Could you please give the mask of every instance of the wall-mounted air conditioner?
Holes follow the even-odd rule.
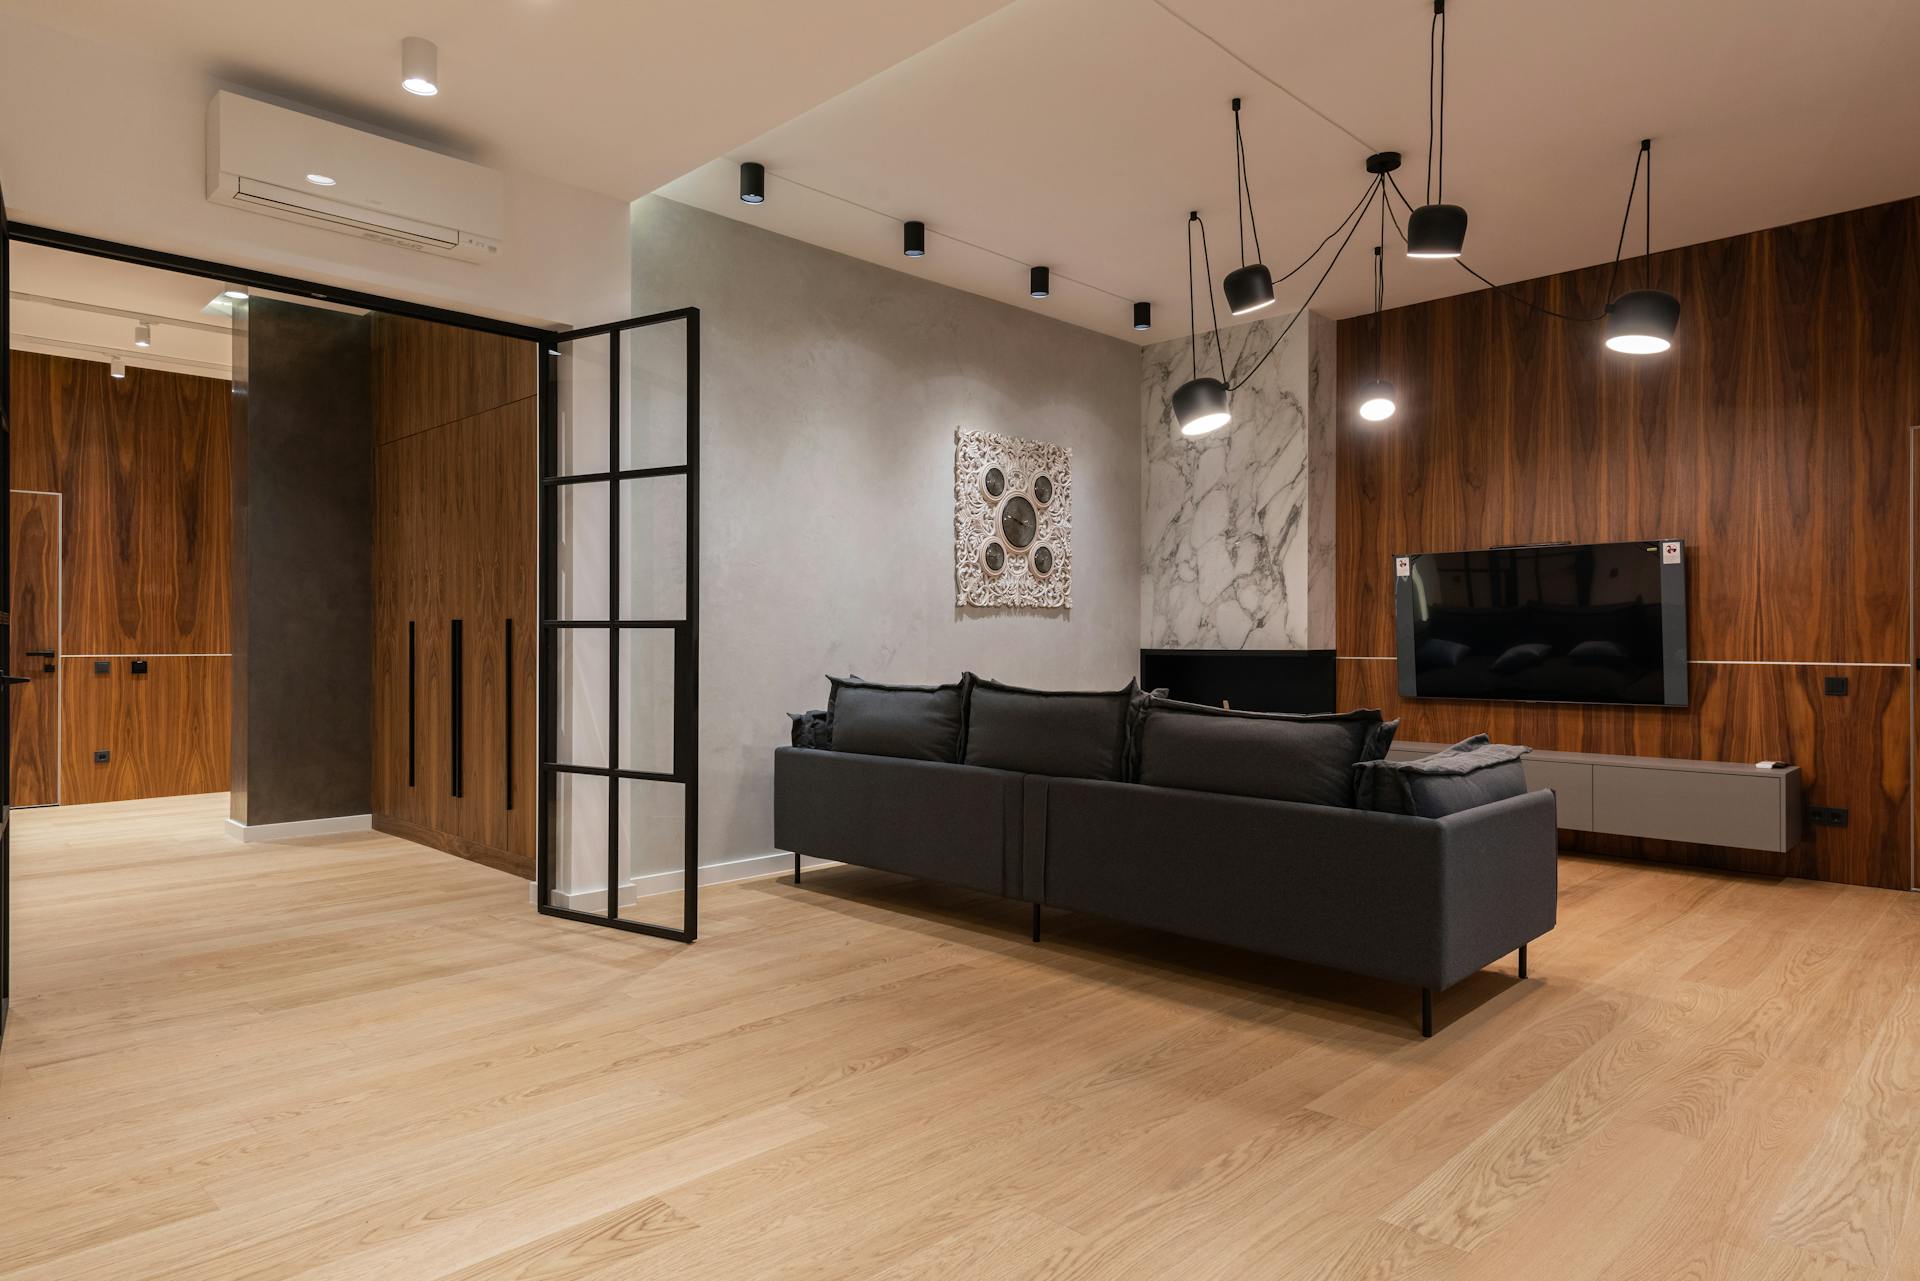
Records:
[[[207,121],[207,192],[209,201],[413,249],[468,261],[487,262],[498,256],[504,235],[503,182],[497,171],[221,90],[210,103]]]

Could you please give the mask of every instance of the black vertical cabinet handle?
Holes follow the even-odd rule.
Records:
[[[409,619],[407,631],[407,782],[409,787],[416,786],[416,690],[417,686],[416,665],[416,623]]]
[[[514,738],[514,679],[513,620],[507,617],[504,628],[503,688],[504,692],[504,740],[503,749],[505,792],[505,810],[512,811],[514,802],[513,742]]]
[[[451,622],[450,645],[450,675],[451,697],[450,717],[451,731],[451,795],[456,798],[463,797],[463,620],[453,618]]]

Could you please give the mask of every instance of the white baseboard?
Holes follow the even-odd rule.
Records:
[[[699,885],[708,886],[772,875],[791,870],[793,856],[790,852],[773,851],[702,866],[699,870]],[[684,873],[676,870],[644,875],[622,883],[619,890],[621,906],[633,905],[641,897],[677,891],[684,887]],[[605,892],[602,887],[570,893],[556,889],[553,893],[554,905],[582,911],[605,912]],[[803,869],[836,865],[833,860],[803,858]],[[529,881],[529,899],[533,902],[534,884]]]
[[[228,835],[244,843],[272,842],[304,837],[321,836],[372,830],[371,814],[359,814],[276,823],[247,825],[231,818],[225,820]]]

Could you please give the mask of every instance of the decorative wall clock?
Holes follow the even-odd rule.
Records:
[[[1071,604],[1071,503],[1070,450],[1061,445],[957,429],[955,459],[956,602],[963,606],[1018,608],[1068,608]]]

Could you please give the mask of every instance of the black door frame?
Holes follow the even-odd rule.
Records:
[[[687,307],[549,335],[541,349],[540,414],[541,499],[540,796],[536,861],[536,906],[542,914],[688,943],[698,938],[698,706],[700,343],[698,307]],[[684,618],[678,619],[623,619],[621,605],[620,489],[624,481],[672,476],[686,477]],[[623,779],[677,784],[683,788],[683,923],[679,929],[619,916],[620,786]],[[681,465],[621,468],[621,335],[629,331],[677,323],[685,324],[685,461]],[[674,721],[671,771],[663,772],[622,768],[619,756],[621,716],[620,639],[625,630],[670,630],[674,638]],[[605,778],[608,792],[605,910],[594,913],[552,905],[558,780],[561,773]],[[604,630],[608,638],[608,764],[601,768],[558,759],[559,646],[550,640],[566,630]],[[608,486],[609,618],[562,619],[558,567],[560,493],[564,486],[597,483]],[[608,460],[605,472],[561,473],[559,466],[559,410],[555,367],[564,343],[605,336],[608,341]]]
[[[543,429],[550,390],[546,379],[549,345],[557,338],[580,337],[632,325],[652,318],[583,330],[559,331],[428,305],[262,270],[156,250],[35,224],[8,222],[0,193],[0,656],[6,653],[10,583],[6,529],[10,460],[7,453],[10,400],[9,248],[13,241],[207,278],[259,290],[327,302],[525,340],[532,343],[541,374]],[[0,699],[0,1040],[10,1008],[10,795],[10,700]],[[547,787],[542,787],[540,867],[545,868],[546,827],[551,818]],[[604,923],[599,917],[546,908],[542,897],[543,913]],[[697,511],[697,486],[689,475],[689,511]],[[693,581],[689,577],[689,628],[694,628]],[[692,910],[695,877],[689,875],[689,914]],[[542,572],[548,570],[543,520]],[[543,744],[549,704],[541,710]],[[539,637],[544,673],[546,636]],[[690,820],[687,848],[695,851]],[[630,929],[639,923],[615,922]],[[688,394],[697,399],[697,383]]]

